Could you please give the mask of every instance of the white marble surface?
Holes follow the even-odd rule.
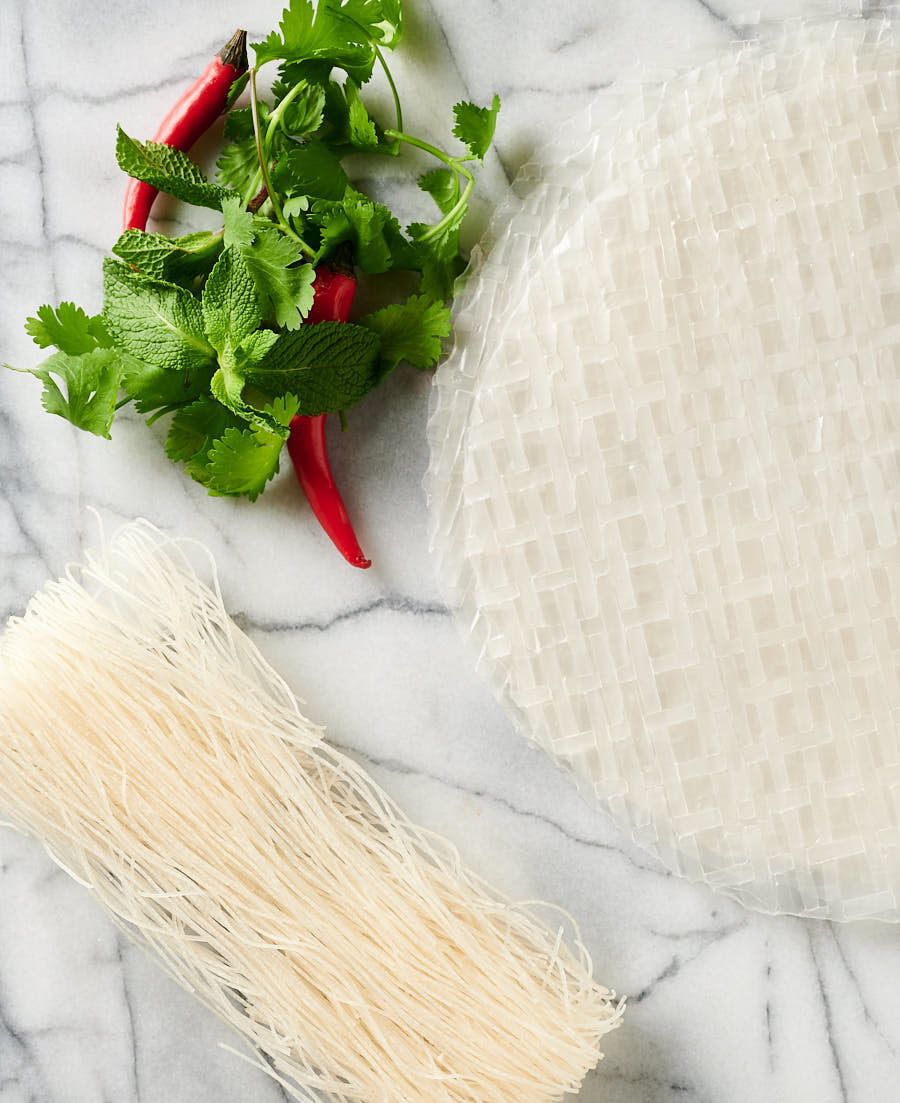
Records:
[[[576,916],[602,979],[630,998],[626,1026],[608,1040],[608,1057],[583,1087],[584,1103],[840,1103],[887,1103],[900,1097],[900,939],[891,927],[832,925],[761,916],[662,871],[597,811],[586,806],[556,767],[522,741],[471,671],[469,658],[440,599],[427,549],[423,478],[428,378],[400,370],[353,418],[353,432],[334,439],[334,464],[374,569],[358,573],[345,566],[313,524],[289,475],[253,506],[208,498],[173,468],[141,421],[123,417],[111,443],[88,438],[42,412],[33,379],[0,372],[0,613],[19,610],[30,593],[92,538],[91,505],[110,523],[137,515],[207,542],[218,556],[227,603],[338,744],[352,749],[416,819],[449,834],[470,864],[511,896],[555,900]],[[140,3],[0,0],[0,360],[29,365],[38,358],[20,323],[40,302],[70,297],[93,309],[99,304],[98,262],[118,230],[122,180],[112,157],[114,123],[148,135],[173,98],[238,24],[258,37],[276,21],[279,3]],[[4,829],[0,831],[0,1103],[175,1103],[265,1103],[283,1098],[280,1088],[218,1047],[227,1032],[118,935],[87,894],[53,866],[37,844]],[[539,142],[591,92],[601,93],[635,63],[667,61],[687,44],[724,45],[735,36],[736,0],[558,0],[552,5],[526,0],[419,0],[410,6],[410,34],[397,69],[408,102],[411,130],[442,133],[448,105],[461,94],[485,102],[496,88],[504,99],[496,158],[485,171],[486,195],[494,198]],[[802,0],[767,0],[767,18],[805,10]]]

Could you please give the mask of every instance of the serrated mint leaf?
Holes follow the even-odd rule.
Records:
[[[107,439],[114,414],[123,361],[115,349],[96,347],[90,351],[79,354],[57,352],[30,372],[43,382],[42,404],[47,412],[63,417],[77,427]]]
[[[246,372],[247,381],[272,396],[291,394],[298,400],[297,412],[305,416],[336,412],[353,405],[366,395],[383,377],[378,361],[379,339],[371,330],[348,323],[322,322],[282,335],[264,360]]]
[[[56,347],[62,352],[76,356],[111,343],[99,317],[91,317],[82,309],[71,302],[61,302],[55,311],[48,305],[39,306],[35,317],[28,317],[24,328],[40,348]]]
[[[213,444],[208,456],[205,483],[211,494],[227,496],[247,495],[252,502],[264,490],[266,483],[279,471],[279,457],[284,441],[280,436],[250,428],[241,430],[229,427]]]
[[[221,360],[226,348],[226,340],[234,350],[257,329],[262,319],[261,304],[255,281],[248,268],[238,246],[230,246],[223,251],[206,282],[202,295],[202,309],[204,329],[209,342],[216,350]]]
[[[152,278],[175,283],[186,283],[211,269],[223,247],[222,235],[204,231],[172,239],[159,234],[133,229],[124,232],[112,247],[112,252],[135,268],[142,274]]]
[[[431,368],[437,363],[442,351],[441,339],[449,335],[451,328],[451,316],[449,308],[422,295],[410,297],[404,304],[391,305],[359,319],[358,324],[369,329],[380,338],[379,358],[385,375],[393,370],[400,361],[405,360],[422,371]]]
[[[150,279],[136,272],[127,264],[107,258],[103,264],[105,301],[102,315],[105,325],[116,344],[138,359],[171,371],[188,371],[204,366],[214,357],[214,351],[205,338],[200,302],[187,290],[174,284]]]
[[[199,166],[184,153],[170,146],[150,141],[142,143],[131,138],[118,126],[117,131],[116,154],[119,167],[129,175],[185,202],[218,210],[224,198],[233,193],[208,181]]]
[[[436,169],[419,177],[418,184],[420,188],[431,196],[442,213],[447,214],[453,207],[460,197],[458,181],[454,173],[446,169]]]
[[[324,143],[311,138],[301,144],[289,147],[286,153],[281,156],[273,172],[273,178],[276,190],[280,193],[292,192],[305,196],[336,200],[342,199],[350,181],[339,160]]]
[[[279,338],[279,333],[269,330],[257,330],[241,343],[235,353],[236,366],[238,371],[243,371],[263,360]]]
[[[279,425],[271,413],[264,409],[260,409],[244,401],[242,396],[244,385],[243,376],[237,372],[221,368],[213,375],[210,386],[213,397],[234,414],[257,429],[270,432],[284,439],[289,435],[287,429]]]
[[[455,121],[453,133],[467,147],[470,156],[479,160],[483,159],[493,139],[500,103],[499,96],[495,94],[490,107],[483,108],[466,101],[456,104],[453,109]]]

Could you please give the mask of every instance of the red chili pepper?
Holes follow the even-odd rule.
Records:
[[[152,140],[187,152],[206,131],[225,108],[229,91],[233,81],[247,71],[246,31],[238,30],[212,61],[196,82],[189,87],[168,112]],[[156,188],[131,178],[128,185],[124,201],[123,222],[125,229],[145,229],[153,202],[158,192]]]
[[[371,560],[363,555],[331,470],[325,440],[325,415],[293,417],[287,447],[298,479],[321,526],[350,565],[365,569],[371,566]],[[353,276],[319,266],[314,284],[315,298],[306,320],[307,325],[325,321],[348,321],[357,282]]]
[[[372,563],[362,553],[330,468],[325,441],[325,415],[313,417],[295,417],[291,422],[288,449],[299,481],[322,528],[350,564],[367,569]],[[187,152],[224,110],[231,85],[247,68],[246,32],[240,29],[213,60],[201,76],[179,99],[165,117],[152,140]],[[306,319],[307,324],[328,320],[347,321],[356,289],[356,281],[352,275],[320,266],[316,274],[313,305]],[[152,204],[159,191],[144,183],[131,179],[126,192],[123,219],[125,229],[145,229]],[[255,206],[266,194],[261,193],[250,205]]]

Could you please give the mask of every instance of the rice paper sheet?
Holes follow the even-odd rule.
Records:
[[[837,919],[900,919],[900,547],[900,384],[900,38],[891,12],[876,17],[812,19],[764,29],[682,71],[629,82],[614,113],[600,101],[572,126],[565,141],[523,170],[475,256],[456,306],[456,347],[438,372],[429,427],[432,542],[444,586],[483,673],[526,735],[569,769],[638,840],[680,874],[707,882],[758,909]]]

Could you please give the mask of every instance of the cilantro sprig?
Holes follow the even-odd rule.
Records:
[[[447,301],[464,263],[458,239],[480,165],[493,139],[500,100],[484,108],[464,101],[452,108],[455,152],[405,130],[399,91],[385,57],[404,36],[399,0],[291,0],[277,29],[255,47],[256,65],[232,87],[215,182],[187,154],[166,145],[136,140],[117,128],[116,159],[124,172],[186,203],[221,211],[223,228],[174,238],[130,228],[118,238],[103,266],[104,304],[95,318],[71,303],[41,307],[25,326],[37,345],[54,352],[30,372],[41,381],[43,406],[79,428],[108,438],[116,412],[130,403],[149,423],[169,416],[165,453],[212,494],[258,496],[278,470],[281,450],[294,416],[344,412],[360,401],[403,361],[425,371],[436,365],[451,324]],[[395,270],[418,274],[418,286],[408,298],[351,322],[302,325],[313,305],[316,270],[324,266],[372,278]],[[347,157],[403,157],[407,147],[433,156],[438,166],[418,178],[419,187],[435,201],[435,220],[402,226],[388,207],[368,196],[355,182]],[[386,80],[393,102],[393,119],[383,123],[365,102],[362,91],[377,72]],[[279,69],[268,101],[259,94],[258,71],[271,63]],[[249,92],[248,106],[233,106],[245,84]]]

